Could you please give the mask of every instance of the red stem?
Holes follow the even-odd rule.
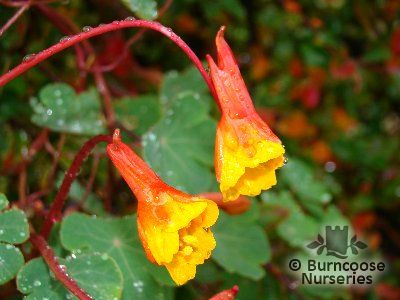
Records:
[[[85,202],[90,194],[91,191],[93,187],[100,160],[100,159],[99,155],[94,155],[91,172],[90,173],[89,178],[87,182],[84,194],[80,200],[78,204],[78,207],[81,208],[84,206]]]
[[[88,31],[79,33],[79,34],[72,36],[67,40],[58,43],[27,59],[4,75],[0,77],[0,88],[10,81],[51,56],[77,43],[98,35],[124,28],[134,28],[138,27],[151,29],[159,32],[170,39],[179,47],[183,50],[183,51],[195,65],[203,77],[217,103],[218,103],[218,99],[216,95],[215,90],[209,77],[200,60],[184,41],[169,28],[166,27],[157,22],[142,20],[129,20],[115,21],[111,23],[96,27]]]
[[[54,252],[43,237],[34,233],[31,233],[30,240],[34,246],[38,249],[41,255],[48,266],[58,280],[73,294],[80,299],[86,300],[90,300],[93,298],[84,291],[78,285],[66,272],[59,264],[56,256]]]
[[[94,71],[97,70],[103,72],[108,72],[112,70],[118,66],[125,58],[128,54],[129,47],[130,47],[141,38],[146,31],[146,29],[142,28],[125,43],[124,49],[121,55],[112,62],[110,64],[104,65],[99,66],[95,68],[94,67],[90,68]],[[160,19],[169,8],[174,0],[166,0],[162,7],[160,8],[157,19]]]
[[[41,231],[41,235],[46,239],[47,239],[50,233],[54,223],[60,220],[61,216],[62,209],[72,183],[75,179],[84,160],[85,160],[96,145],[101,142],[112,143],[112,139],[110,136],[102,135],[97,135],[86,142],[82,147],[75,157],[68,171],[67,171],[60,188],[53,202],[49,212],[44,222],[43,227]]]
[[[18,9],[16,13],[8,20],[0,30],[0,36],[2,36],[7,29],[18,19],[29,6],[30,5],[30,1],[29,1],[26,3]]]
[[[108,87],[103,75],[102,72],[98,71],[94,71],[94,76],[96,85],[98,90],[102,96],[103,100],[102,102],[103,104],[103,108],[105,116],[107,123],[108,129],[112,132],[114,128],[115,124],[115,117],[113,108],[112,103],[112,99],[111,94]],[[94,64],[97,65],[97,63]]]

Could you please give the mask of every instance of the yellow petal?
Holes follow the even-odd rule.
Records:
[[[185,234],[181,239],[184,241],[192,243],[192,246],[186,246],[174,256],[173,260],[169,263],[165,264],[173,280],[179,285],[181,285],[194,278],[196,273],[196,266],[202,263],[211,256],[211,251],[215,248],[216,244],[215,240],[211,231],[203,229],[204,228],[198,226],[199,222],[194,222],[194,225],[191,225],[190,228],[182,230],[181,234]],[[187,232],[191,235],[186,235]]]
[[[168,218],[168,223],[165,230],[169,232],[173,232],[185,227],[194,219],[201,215],[205,211],[207,207],[207,201],[196,201],[186,202],[178,201],[174,200],[171,196],[167,196],[171,198],[163,205],[163,209],[164,209]]]
[[[201,215],[202,219],[202,224],[201,222],[202,227],[207,228],[208,228],[215,224],[218,218],[219,212],[218,206],[215,202],[208,199],[199,198],[197,199],[196,197],[196,201],[200,201],[205,202],[207,205],[205,209],[202,213]]]
[[[246,168],[245,173],[241,176],[236,185],[232,190],[236,191],[236,195],[230,196],[235,199],[241,195],[255,196],[260,194],[262,190],[266,190],[268,189],[277,183],[275,172],[276,168],[283,164],[270,164],[276,161],[284,161],[282,156],[262,164],[254,168]],[[276,167],[271,166],[275,165]]]
[[[179,236],[178,232],[168,232],[164,231],[162,227],[157,225],[158,224],[147,218],[146,220],[138,220],[142,228],[142,231],[146,240],[147,246],[155,260],[159,265],[166,263],[171,262],[174,256],[179,250]]]
[[[283,164],[283,158],[284,150],[283,146],[279,143],[267,140],[262,140],[255,135],[253,144],[249,146],[245,147],[241,145],[234,149],[227,146],[223,148],[223,160],[221,168],[220,184],[220,188],[225,200],[235,200],[240,194],[251,196],[257,195],[263,190],[267,189],[276,184],[275,170]]]
[[[197,246],[198,247],[194,247],[195,250],[188,259],[189,259],[191,263],[196,264],[196,265],[204,263],[204,261],[210,257],[211,255],[212,250],[216,247],[216,242],[214,237],[211,231],[210,230],[206,230],[202,228],[197,227],[192,231],[192,235],[196,237],[198,241]]]
[[[192,263],[187,262],[186,258],[181,254],[177,254],[175,258],[172,262],[165,265],[169,273],[176,284],[181,285],[194,278],[196,273],[196,265],[190,264]]]

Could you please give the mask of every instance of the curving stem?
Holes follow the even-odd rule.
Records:
[[[157,22],[142,20],[135,20],[129,17],[125,20],[119,21],[114,21],[108,24],[100,25],[94,28],[86,28],[86,30],[78,34],[64,38],[58,43],[36,54],[32,54],[24,58],[23,62],[0,77],[0,88],[10,81],[51,56],[71,46],[95,36],[97,36],[109,32],[125,28],[146,28],[154,30],[164,35],[174,42],[179,47],[183,50],[183,51],[195,65],[204,79],[217,104],[219,103],[214,87],[211,80],[198,57],[184,41],[169,28],[166,27]]]
[[[110,136],[102,135],[97,135],[86,142],[82,147],[75,157],[70,167],[66,173],[60,188],[51,206],[50,210],[45,219],[44,224],[41,231],[41,235],[46,239],[47,239],[55,222],[59,221],[61,217],[62,210],[65,201],[67,197],[71,186],[76,177],[83,162],[89,155],[96,145],[101,142],[112,143],[112,139]]]

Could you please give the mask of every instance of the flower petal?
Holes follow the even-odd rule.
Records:
[[[220,163],[220,177],[219,179],[221,192],[223,193],[226,200],[235,200],[240,194],[252,196],[259,194],[262,189],[266,189],[276,184],[275,171],[277,168],[283,165],[283,160],[284,148],[280,143],[263,139],[259,136],[256,131],[248,131],[251,133],[246,137],[246,141],[252,140],[252,144],[245,145],[241,142],[237,142],[237,146],[229,146],[234,144],[228,140],[231,139],[232,133],[228,130],[221,128],[224,136],[224,142],[220,155],[223,159]],[[275,163],[267,163],[272,161]]]
[[[166,226],[165,230],[169,232],[173,232],[185,227],[189,225],[190,222],[202,214],[206,209],[208,205],[206,201],[196,201],[186,202],[178,201],[174,200],[171,196],[167,196],[171,198],[162,206],[162,208],[168,216],[168,222]]]

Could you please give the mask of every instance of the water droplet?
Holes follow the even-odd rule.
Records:
[[[46,112],[47,115],[50,116],[52,115],[53,111],[50,109],[49,108]]]
[[[331,173],[335,171],[336,170],[336,166],[335,162],[331,161],[329,161],[325,163],[324,167],[326,171],[326,172]]]
[[[173,32],[172,28],[167,28],[167,30],[171,38],[175,39],[177,37],[175,33]]]
[[[139,280],[138,281],[134,281],[133,284],[134,288],[140,293],[143,292],[143,288],[144,284],[143,281]]]
[[[70,40],[72,38],[68,36],[65,36],[61,38],[59,42],[62,43],[64,43]]]
[[[112,24],[115,25],[119,25],[120,23],[120,21],[113,21]]]
[[[329,201],[333,198],[332,197],[329,193],[325,193],[321,195],[321,199],[320,197],[322,203],[326,203],[331,202]]]
[[[249,158],[253,158],[256,155],[257,151],[256,147],[255,147],[251,145],[249,145],[247,149],[247,154]]]
[[[88,32],[93,29],[92,28],[91,26],[84,26],[82,29],[83,32]]]
[[[25,55],[23,59],[23,63],[24,61],[25,63],[30,61],[34,58],[36,54],[27,54],[29,55]]]
[[[132,21],[136,20],[136,18],[132,16],[127,16],[129,17],[125,18],[125,21]]]
[[[34,286],[39,287],[37,286],[41,286],[41,282],[39,280],[35,280],[34,282]]]
[[[149,140],[151,141],[155,141],[157,137],[154,133],[150,133],[148,136]]]
[[[81,124],[77,122],[72,124],[71,129],[75,132],[80,132],[82,129],[81,125],[79,125]]]
[[[59,265],[60,269],[64,272],[66,272],[66,266],[64,265]]]

